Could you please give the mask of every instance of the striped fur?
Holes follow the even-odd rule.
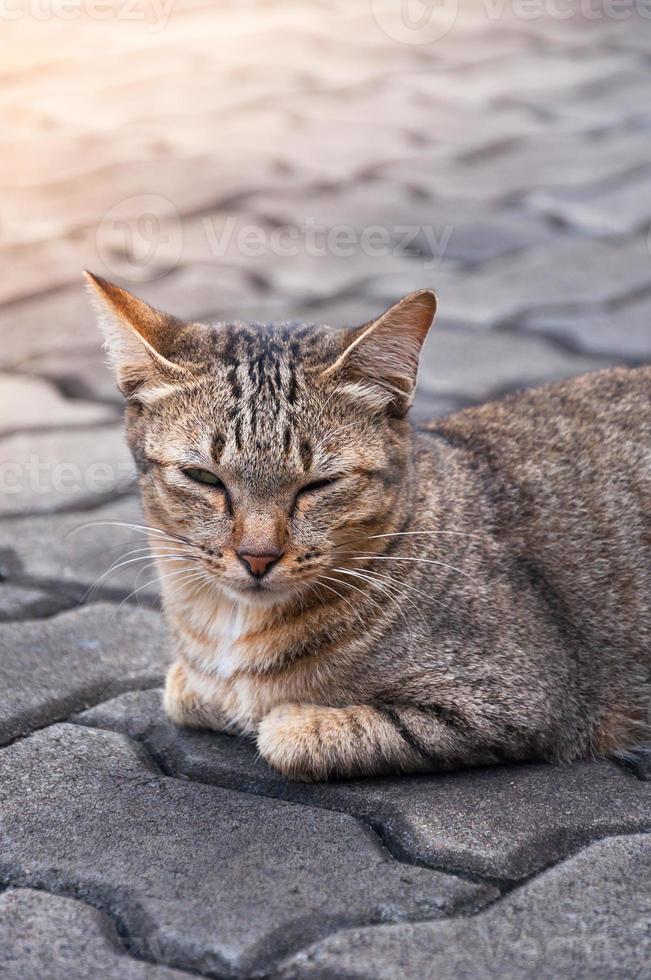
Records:
[[[531,758],[557,761],[625,750],[645,738],[648,722],[651,621],[651,417],[649,409],[651,370],[610,371],[527,393],[415,430],[409,422],[419,351],[436,309],[433,293],[414,293],[373,323],[352,330],[300,325],[185,325],[145,306],[117,287],[91,276],[109,349],[127,402],[127,432],[140,477],[152,548],[159,558],[165,610],[179,655],[168,677],[164,704],[170,716],[181,725],[256,734],[262,756],[287,776],[302,779],[435,770]],[[265,578],[253,580],[238,553],[281,555]],[[219,486],[196,482],[196,470],[211,473]]]

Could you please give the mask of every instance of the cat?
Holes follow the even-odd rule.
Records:
[[[565,761],[626,751],[648,737],[651,649],[651,368],[611,369],[512,396],[415,428],[409,418],[421,348],[436,313],[436,295],[427,289],[412,293],[377,319],[357,329],[299,325],[192,324],[160,313],[116,285],[87,274],[125,405],[128,440],[137,465],[152,550],[159,560],[164,610],[178,655],[167,676],[164,703],[170,718],[184,726],[255,735],[263,759],[289,778],[306,781],[385,774],[429,772],[523,760]]]

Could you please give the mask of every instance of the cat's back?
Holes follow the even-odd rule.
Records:
[[[490,520],[492,534],[539,590],[542,586],[558,605],[597,642],[631,645],[648,660],[651,635],[651,367],[632,369],[612,369],[509,396],[500,401],[464,411],[423,427],[454,460],[463,482],[462,497],[482,500],[482,521]],[[471,522],[478,506],[472,502],[465,511],[464,523]]]
[[[424,424],[421,429],[438,434],[469,451],[489,452],[493,447],[516,463],[525,454],[528,461],[543,454],[550,457],[560,456],[559,450],[568,446],[580,447],[588,452],[598,447],[600,454],[615,448],[619,456],[629,436],[639,446],[639,440],[651,440],[651,365],[639,368],[615,368],[516,393],[494,402],[461,411],[441,420]]]

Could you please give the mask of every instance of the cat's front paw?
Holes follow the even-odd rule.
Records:
[[[323,742],[323,731],[329,709],[309,704],[290,704],[279,705],[265,716],[258,726],[257,745],[263,758],[272,766],[288,778],[301,781],[315,781],[327,779],[330,774],[326,749]]]
[[[350,777],[370,773],[384,768],[384,754],[376,736],[382,734],[375,730],[375,711],[367,706],[352,706],[337,708],[312,704],[289,703],[275,707],[263,719],[258,727],[257,746],[263,758],[288,778],[301,781],[320,781],[332,778]]]
[[[228,731],[228,723],[218,703],[210,703],[200,697],[189,682],[188,669],[181,661],[176,661],[169,669],[167,674],[164,693],[164,709],[169,718],[179,726],[218,731]]]

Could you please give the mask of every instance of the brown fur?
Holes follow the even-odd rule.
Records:
[[[375,322],[353,330],[306,326],[184,325],[150,309],[116,287],[91,277],[103,314],[108,346],[128,401],[127,432],[138,465],[152,548],[159,559],[165,609],[179,652],[167,680],[165,708],[178,724],[256,733],[261,754],[281,772],[298,779],[437,770],[520,759],[565,760],[628,749],[647,736],[651,656],[651,369],[612,370],[517,395],[414,430],[407,415],[415,384],[418,354],[436,308],[432,292],[414,293]],[[263,579],[253,579],[241,554],[280,556]],[[221,480],[220,487],[195,482],[197,467]]]

